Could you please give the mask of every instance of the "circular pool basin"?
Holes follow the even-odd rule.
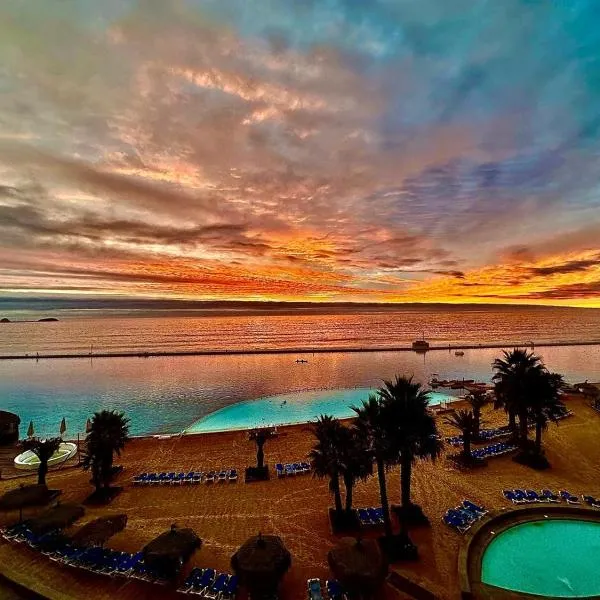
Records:
[[[481,567],[481,582],[513,591],[555,598],[574,598],[600,595],[600,571],[597,567],[600,556],[600,523],[593,521],[549,518],[544,520],[522,523],[509,528],[496,536],[484,550]]]
[[[277,395],[231,405],[208,415],[197,421],[185,430],[188,433],[210,432],[245,429],[255,427],[303,423],[313,421],[324,413],[339,418],[350,418],[355,416],[352,406],[358,406],[376,390],[368,388],[307,391]],[[456,401],[456,397],[437,392],[430,392],[429,399],[431,405],[438,405],[445,402]]]
[[[67,442],[63,442],[49,460],[48,465],[50,468],[56,466],[65,462],[74,456],[77,450],[77,446],[73,443]],[[40,463],[39,459],[30,449],[18,455],[14,460],[14,467],[21,470],[38,470]]]

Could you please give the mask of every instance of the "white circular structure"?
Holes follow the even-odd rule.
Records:
[[[77,447],[76,444],[68,442],[63,442],[49,460],[48,463],[49,468],[56,466],[65,462],[74,456],[77,451]],[[30,449],[18,455],[14,460],[14,467],[21,470],[38,470],[40,463],[39,459]]]

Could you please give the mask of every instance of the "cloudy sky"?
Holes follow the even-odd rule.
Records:
[[[600,306],[600,4],[590,1],[553,2],[529,0],[101,0],[2,0],[0,7],[0,297],[60,296],[335,301],[421,301],[530,303]]]

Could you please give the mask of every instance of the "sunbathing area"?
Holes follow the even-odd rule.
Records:
[[[43,529],[35,534],[13,528],[0,542],[0,557],[5,575],[48,598],[81,599],[92,586],[97,599],[180,598],[200,581],[217,582],[218,598],[245,597],[232,572],[231,558],[247,539],[260,534],[280,536],[291,555],[291,568],[283,578],[280,599],[304,598],[308,579],[318,579],[326,595],[326,582],[334,580],[326,556],[340,538],[332,533],[327,512],[332,503],[327,480],[313,477],[306,459],[314,441],[306,426],[284,427],[264,445],[265,463],[269,466],[270,480],[247,483],[238,474],[255,462],[255,448],[244,431],[156,439],[150,438],[131,440],[119,461],[124,467],[116,482],[124,490],[106,506],[85,506],[85,512],[63,530],[68,536],[95,519],[121,513],[128,516],[126,526],[104,543],[104,549],[77,555],[74,549],[44,553]],[[386,599],[410,597],[395,586],[395,573],[427,589],[440,598],[457,598],[461,592],[456,559],[466,531],[483,516],[524,503],[579,503],[587,508],[599,506],[600,484],[596,476],[600,455],[597,439],[598,416],[587,400],[575,396],[566,402],[573,414],[556,425],[551,423],[545,435],[545,450],[552,467],[540,472],[514,462],[506,451],[499,449],[485,467],[464,471],[447,457],[458,450],[448,443],[436,462],[424,462],[414,469],[412,495],[430,520],[430,526],[411,527],[410,535],[420,551],[418,561],[394,563],[381,597]],[[176,587],[149,582],[150,576],[136,568],[142,548],[171,527],[192,529],[201,539],[201,546],[193,552]],[[371,477],[356,484],[353,501],[361,520],[361,535],[366,539],[381,536],[381,517],[377,478]],[[48,487],[62,490],[61,504],[80,505],[91,493],[89,473],[75,467],[49,472]],[[507,416],[487,406],[481,414],[487,427],[502,427]],[[393,504],[398,502],[400,487],[398,468],[388,475],[388,493]],[[0,481],[0,493],[15,488],[18,482],[34,483],[34,476]],[[18,521],[18,511],[3,511],[0,516],[3,528]],[[438,426],[443,436],[452,437],[455,431],[438,417]],[[37,515],[41,510],[24,508],[24,519]],[[80,568],[87,563],[97,568]]]

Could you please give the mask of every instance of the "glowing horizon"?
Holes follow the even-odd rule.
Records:
[[[600,38],[590,4],[576,1],[567,7],[508,0],[503,6],[435,0],[406,4],[385,0],[361,3],[345,0],[280,3],[269,0],[65,0],[35,8],[17,0],[5,0],[0,8],[0,218],[0,298],[48,296],[328,302],[423,302],[554,305],[600,307],[600,196],[597,179],[600,151]]]

